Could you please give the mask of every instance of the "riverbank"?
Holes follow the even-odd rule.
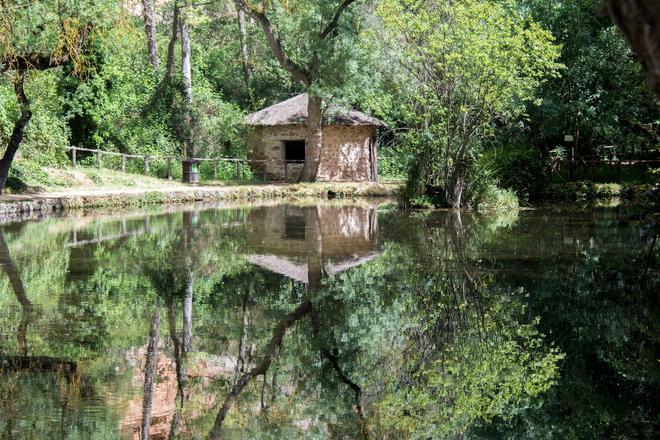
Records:
[[[660,204],[660,184],[641,183],[637,184],[607,183],[596,183],[589,181],[577,181],[573,182],[557,183],[548,185],[545,189],[542,195],[542,200],[552,203],[556,202],[565,203],[577,203],[577,204],[606,202],[607,203],[621,203],[656,206]]]
[[[110,207],[129,207],[153,205],[168,205],[185,203],[242,200],[293,200],[315,198],[323,199],[344,198],[393,197],[398,185],[389,183],[335,183],[259,184],[223,185],[217,184],[189,185],[166,181],[162,186],[149,188],[77,188],[55,191],[48,191],[26,194],[9,194],[0,196],[0,218],[20,216],[27,213],[36,214],[45,214],[62,211]]]

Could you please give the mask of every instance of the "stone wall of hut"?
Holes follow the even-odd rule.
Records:
[[[377,174],[376,165],[375,126],[324,126],[322,154],[317,178],[322,181],[347,182],[357,182],[375,180]],[[298,180],[303,168],[302,164],[287,164],[285,170],[284,153],[284,142],[288,140],[304,140],[306,136],[306,127],[301,125],[295,126],[276,126],[254,127],[248,138],[248,159],[266,161],[252,166],[258,176],[265,176],[269,180],[286,180],[292,182]]]

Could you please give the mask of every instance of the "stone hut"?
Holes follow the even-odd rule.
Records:
[[[305,159],[305,142],[307,130],[307,114],[308,94],[302,94],[247,116],[245,122],[253,128],[248,140],[248,159],[264,161],[253,166],[257,175],[265,175],[268,180],[297,181],[301,174]],[[323,144],[317,177],[319,181],[348,182],[375,181],[377,177],[376,128],[385,124],[381,121],[360,112],[330,105],[324,112],[323,121]]]

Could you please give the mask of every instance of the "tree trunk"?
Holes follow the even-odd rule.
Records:
[[[160,309],[157,303],[155,312],[152,319],[146,357],[145,376],[143,400],[143,410],[142,419],[141,440],[147,440],[149,437],[150,420],[152,407],[154,376],[156,371],[158,352],[159,331],[160,325]]]
[[[166,73],[165,80],[167,85],[171,84],[173,76],[174,70],[174,56],[176,44],[178,38],[179,18],[179,7],[177,2],[175,2],[174,5],[172,23],[172,27],[170,40],[168,44],[167,58],[166,63]]]
[[[192,137],[192,129],[193,121],[192,112],[193,98],[191,68],[191,55],[189,31],[189,27],[184,17],[179,17],[180,24],[181,44],[181,55],[182,57],[181,64],[183,83],[183,91],[185,107],[185,126],[182,131],[184,134],[184,157],[193,158],[195,154]]]
[[[155,71],[158,71],[159,67],[159,60],[157,48],[156,33],[155,17],[153,0],[142,0],[143,10],[143,19],[147,38],[149,58],[149,61]]]
[[[656,93],[660,96],[660,43],[660,0],[608,0],[609,13],[613,20],[621,29],[628,39],[638,58],[644,66],[649,83]]]
[[[451,178],[444,190],[445,202],[454,209],[459,209],[463,207],[464,201],[464,193],[466,180],[465,177],[465,172],[461,170],[455,170],[452,174]]]
[[[252,73],[250,64],[248,43],[247,40],[247,32],[245,16],[246,16],[245,10],[237,0],[236,3],[239,34],[240,43],[244,76],[245,83],[248,88],[250,86]]]
[[[193,324],[192,318],[193,304],[193,288],[194,282],[192,270],[188,269],[186,284],[186,291],[183,304],[183,350],[185,354],[191,351],[192,330]]]
[[[302,181],[310,182],[315,180],[317,176],[320,160],[323,137],[322,130],[322,101],[321,97],[310,95],[308,102],[308,115],[307,134],[305,152],[305,162],[301,178]]]
[[[24,72],[19,72],[14,84],[15,93],[21,108],[21,112],[19,117],[15,124],[7,147],[3,156],[0,160],[0,194],[3,193],[7,180],[9,169],[13,161],[15,155],[22,141],[25,129],[33,115],[30,109],[30,104],[24,91]]]

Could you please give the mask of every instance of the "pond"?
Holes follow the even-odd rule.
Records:
[[[406,214],[376,202],[333,202],[318,204],[265,204],[239,207],[193,206],[158,210],[82,214],[6,224],[0,228],[0,430],[3,438],[67,439],[214,438],[239,439],[574,438],[658,438],[659,420],[655,404],[660,400],[658,228],[655,213],[623,208],[551,208],[490,215],[442,212]]]

